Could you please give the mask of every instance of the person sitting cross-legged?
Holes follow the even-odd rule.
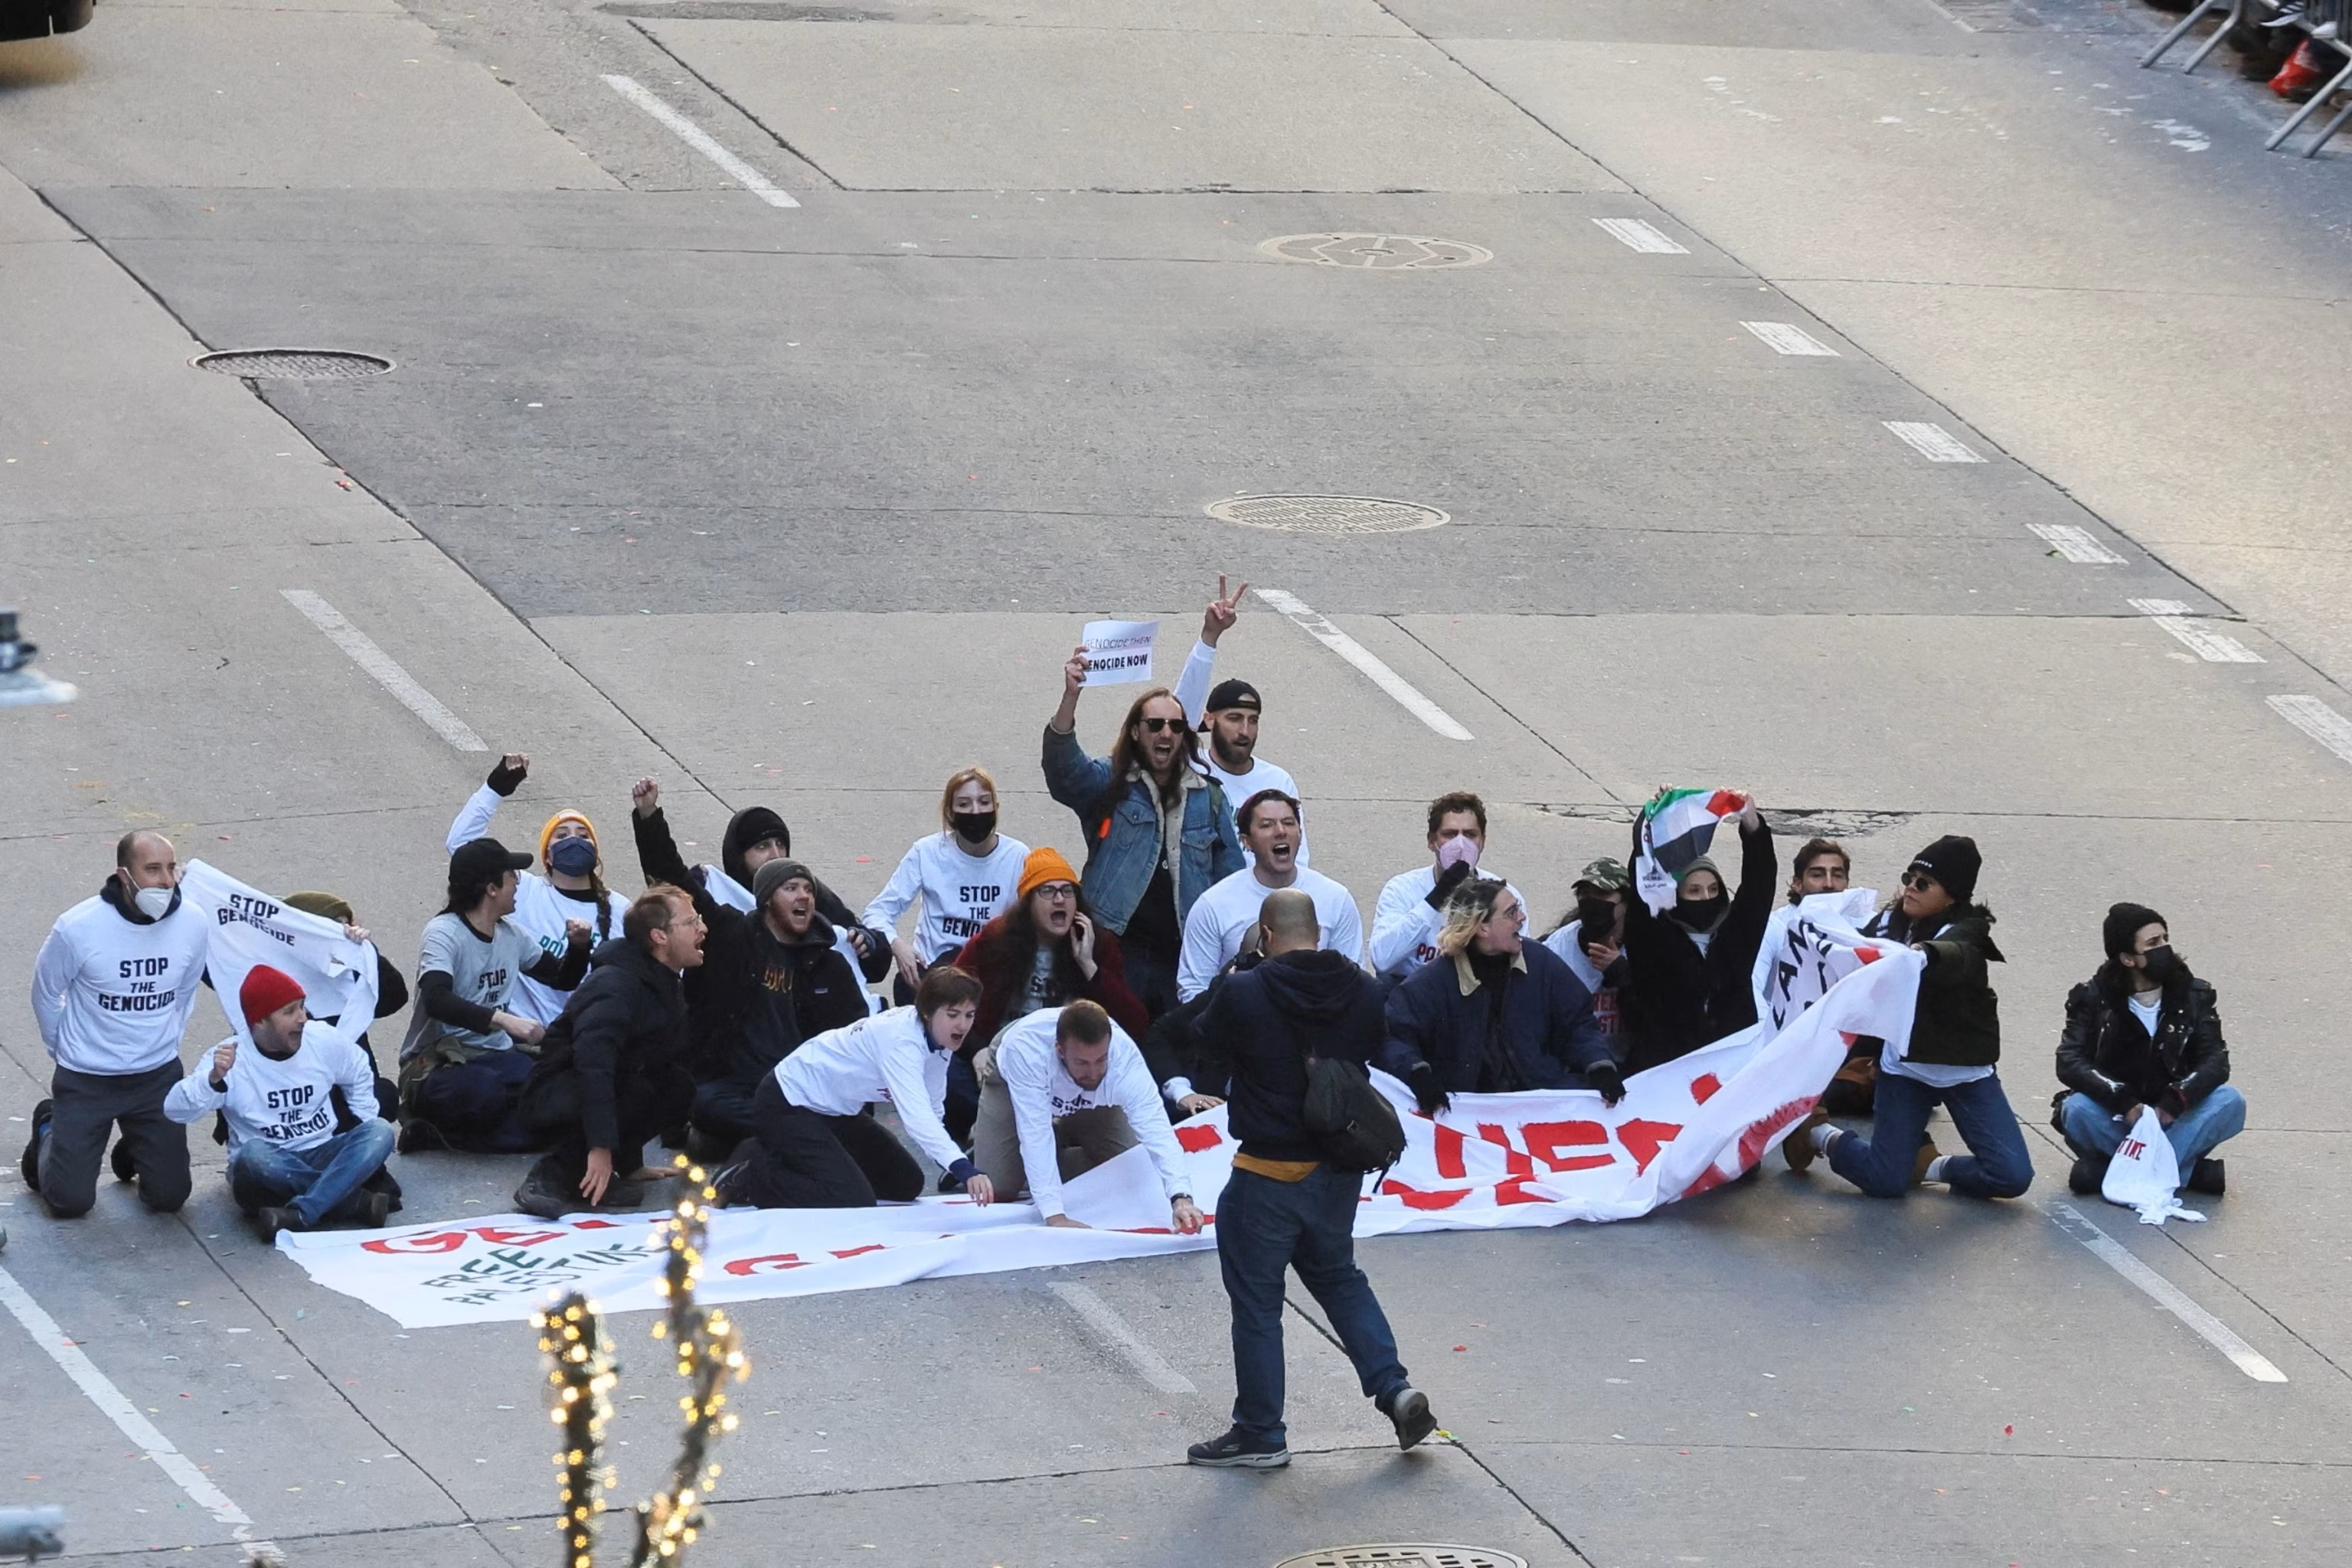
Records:
[[[164,1114],[183,1125],[222,1111],[227,1122],[231,1195],[268,1237],[281,1230],[306,1231],[337,1220],[382,1228],[395,1202],[390,1194],[363,1187],[394,1151],[394,1128],[377,1117],[374,1065],[366,1053],[325,1025],[310,1022],[303,991],[290,976],[266,964],[251,969],[239,990],[238,1005],[251,1032],[254,1050],[247,1054],[234,1036],[205,1055],[165,1097]],[[359,1121],[346,1131],[335,1132],[337,1089]]]

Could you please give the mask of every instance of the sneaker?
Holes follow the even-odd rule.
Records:
[[[1812,1129],[1830,1124],[1829,1113],[1817,1106],[1789,1135],[1780,1146],[1789,1168],[1794,1172],[1803,1173],[1819,1156],[1820,1151],[1815,1148],[1811,1136]]]
[[[2104,1155],[2078,1157],[2071,1167],[2068,1179],[2069,1189],[2076,1196],[2093,1196],[2101,1194],[2111,1157]]]
[[[2207,1156],[2199,1158],[2194,1163],[2185,1184],[2190,1191],[2208,1195],[2223,1195],[2226,1190],[2225,1162],[2221,1158]]]
[[[367,1229],[381,1229],[386,1226],[397,1201],[392,1194],[379,1191],[370,1191],[364,1194],[362,1224]]]
[[[119,1182],[129,1183],[135,1181],[137,1173],[127,1141],[118,1138],[112,1147],[110,1161],[110,1172]]]
[[[1433,1434],[1438,1425],[1430,1411],[1426,1394],[1407,1385],[1393,1395],[1387,1413],[1395,1428],[1400,1450],[1410,1450]]]
[[[1192,1445],[1186,1451],[1189,1464],[1213,1468],[1281,1468],[1288,1466],[1290,1457],[1286,1445],[1254,1437],[1235,1426],[1215,1439]]]
[[[45,1099],[37,1104],[30,1118],[32,1131],[20,1160],[20,1173],[27,1188],[37,1189],[38,1157],[41,1140],[47,1130],[54,1108],[54,1100]]]
[[[446,1150],[450,1147],[446,1139],[436,1125],[422,1120],[409,1120],[402,1123],[396,1142],[396,1151],[402,1154]]]
[[[1924,1184],[1927,1179],[1927,1173],[1934,1162],[1940,1157],[1940,1152],[1931,1139],[1924,1139],[1916,1154],[1910,1184],[1916,1187]]]
[[[2315,43],[2306,39],[2269,82],[2270,89],[2280,97],[2297,102],[2306,100],[2334,74],[2327,65],[2327,57]]]
[[[583,1206],[576,1193],[567,1191],[560,1173],[551,1171],[548,1160],[536,1162],[513,1194],[513,1203],[520,1212],[542,1219],[556,1220]]]
[[[747,1201],[743,1193],[744,1181],[751,1163],[745,1160],[735,1162],[713,1172],[709,1175],[707,1184],[714,1194],[715,1206],[721,1208],[746,1206]]]
[[[290,1207],[263,1206],[255,1211],[255,1218],[258,1228],[265,1238],[273,1238],[279,1232],[300,1232],[309,1228]]]
[[[624,1210],[644,1207],[647,1201],[647,1184],[632,1179],[616,1177],[609,1181],[603,1197],[593,1207],[607,1210]]]
[[[2276,29],[2296,26],[2305,18],[2307,7],[2305,0],[2289,0],[2287,4],[2275,18],[2256,25],[2264,28]]]

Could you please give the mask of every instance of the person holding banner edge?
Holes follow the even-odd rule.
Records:
[[[1633,838],[1636,892],[1627,900],[1623,944],[1628,968],[1622,994],[1629,1073],[1670,1061],[1752,1025],[1758,1018],[1751,975],[1772,908],[1777,866],[1770,829],[1750,795],[1714,791],[1695,809],[1700,792],[1662,792],[1634,821]],[[1737,821],[1741,843],[1741,872],[1737,895],[1727,892],[1720,869],[1701,849],[1712,834],[1711,814],[1728,815]],[[1641,889],[1643,872],[1671,879],[1672,902],[1654,910]],[[1699,821],[1704,831],[1685,827],[1671,841],[1655,840],[1663,813]]]

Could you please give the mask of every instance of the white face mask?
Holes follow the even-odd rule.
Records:
[[[133,890],[132,900],[137,909],[151,920],[161,920],[170,909],[175,891],[169,887],[142,887]]]

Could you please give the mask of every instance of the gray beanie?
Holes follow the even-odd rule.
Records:
[[[755,872],[752,888],[755,910],[764,910],[771,894],[786,881],[796,879],[809,882],[813,891],[817,880],[805,864],[788,858],[778,858],[764,862]]]

